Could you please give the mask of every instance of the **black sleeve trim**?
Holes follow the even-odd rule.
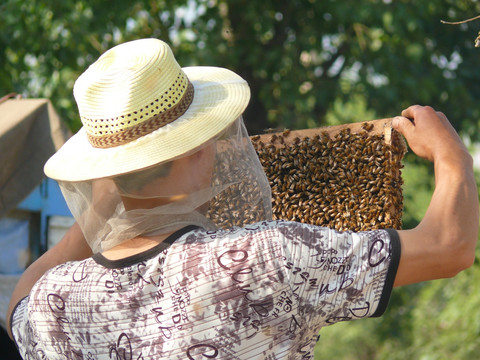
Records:
[[[386,229],[387,232],[390,238],[391,249],[390,253],[391,259],[385,282],[384,286],[378,306],[375,312],[371,317],[379,317],[383,315],[388,305],[391,293],[393,289],[393,285],[395,280],[398,268],[401,254],[401,245],[399,236],[397,231],[393,229]]]
[[[16,311],[18,307],[23,301],[29,297],[29,295],[27,295],[19,300],[14,307],[10,315],[10,319],[9,328],[11,334],[15,345],[17,349],[18,351],[19,349],[16,339],[14,335],[13,328],[13,318]]]

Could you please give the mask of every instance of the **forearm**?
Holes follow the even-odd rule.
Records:
[[[409,264],[402,267],[402,271],[397,278],[395,285],[397,285],[453,276],[473,263],[478,232],[479,215],[478,194],[473,172],[473,163],[470,155],[461,152],[434,160],[435,174],[435,189],[429,206],[423,219],[415,229],[407,231],[400,231],[403,245],[408,241],[408,246],[402,246],[402,261]]]
[[[28,267],[22,275],[13,292],[7,312],[7,329],[10,336],[10,317],[14,307],[21,299],[28,295],[36,282],[42,277],[45,272],[54,267],[65,262],[75,260],[81,260],[91,256],[92,252],[85,240],[79,226],[75,223],[58,244],[54,246]]]
[[[430,205],[424,218],[420,226],[426,225],[427,227],[436,229],[434,236],[441,242],[449,246],[465,246],[473,252],[476,244],[478,233],[479,214],[478,193],[473,170],[473,160],[470,155],[460,153],[457,157],[449,156],[445,159],[435,160],[435,190]]]

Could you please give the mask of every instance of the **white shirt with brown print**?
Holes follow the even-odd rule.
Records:
[[[86,260],[66,263],[50,270],[36,283],[29,296],[20,301],[12,316],[12,330],[23,359],[83,359],[87,360],[208,359],[313,359],[313,350],[320,328],[337,322],[382,315],[387,306],[400,256],[400,243],[395,230],[379,230],[357,233],[348,232],[342,233],[326,228],[292,222],[272,221],[224,231],[208,232],[203,229],[188,227],[172,235],[165,241],[173,243],[166,249],[160,246],[128,258],[112,261],[98,254]]]

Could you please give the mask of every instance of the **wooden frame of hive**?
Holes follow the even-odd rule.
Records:
[[[393,228],[400,229],[403,205],[401,169],[403,157],[406,151],[406,145],[400,134],[391,128],[391,119],[382,119],[365,122],[329,127],[274,133],[252,136],[251,139],[270,182],[272,190],[273,218],[304,222],[328,227],[343,231],[347,230],[360,231],[382,228]]]

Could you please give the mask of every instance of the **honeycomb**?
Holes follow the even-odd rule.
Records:
[[[331,127],[279,132],[252,136],[251,139],[271,186],[273,218],[295,221],[333,228],[339,231],[362,231],[383,228],[401,229],[403,205],[401,169],[406,147],[401,135],[391,128],[391,118]],[[249,208],[242,212],[242,204],[251,203],[257,195],[254,188],[250,189],[242,188],[242,184],[236,184],[214,199],[210,207],[210,214],[219,227],[241,226],[264,219],[261,209]],[[238,213],[225,217],[215,212],[218,202],[231,201],[231,209],[236,209]],[[248,169],[237,169],[244,172],[248,178]]]

